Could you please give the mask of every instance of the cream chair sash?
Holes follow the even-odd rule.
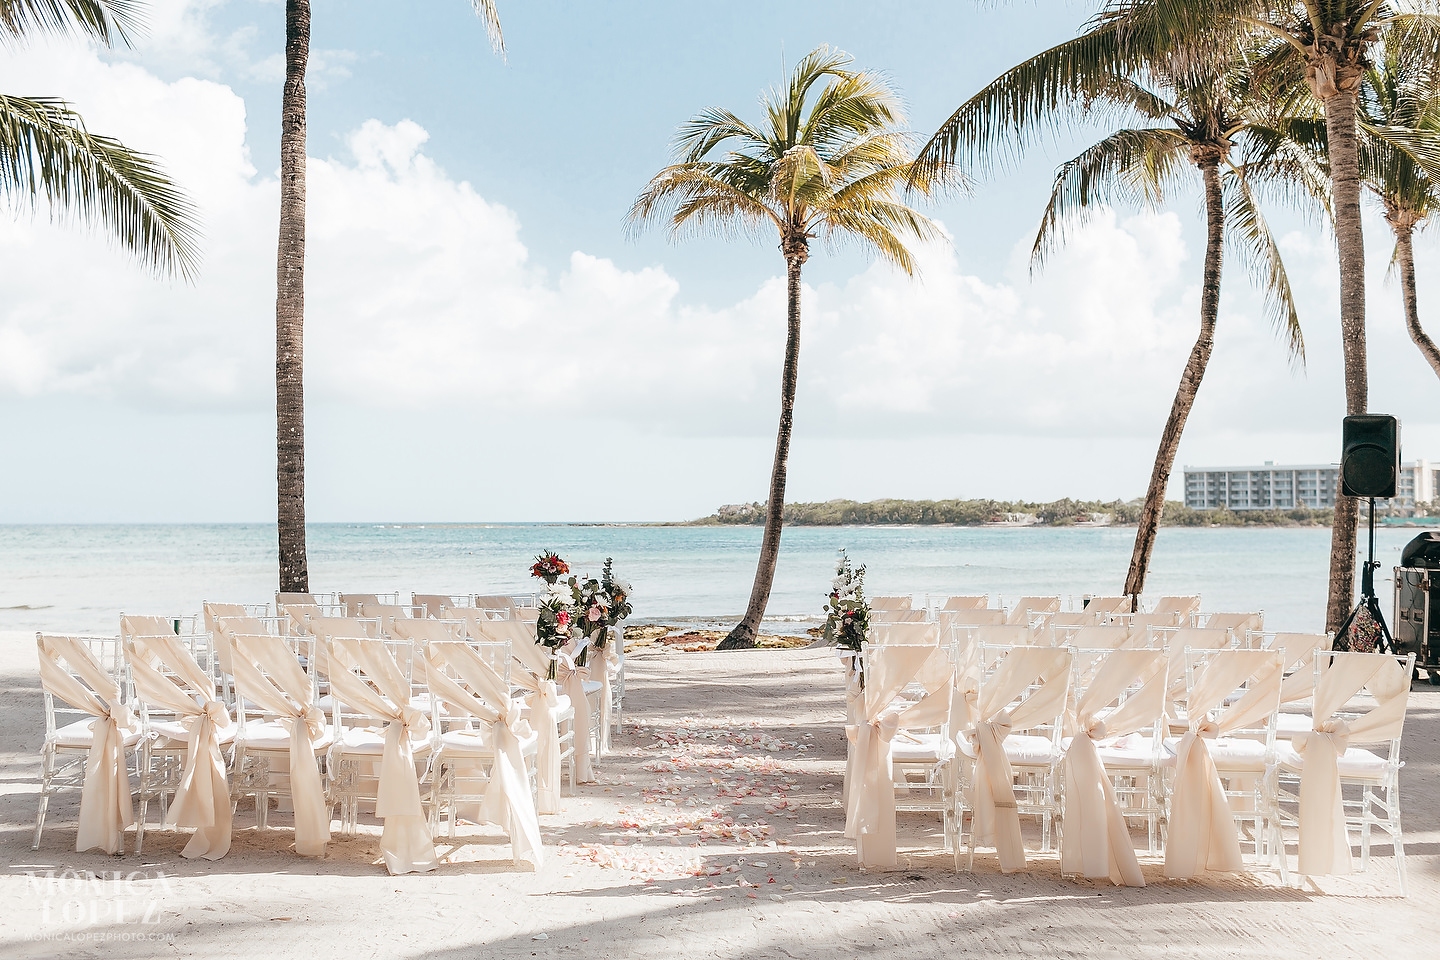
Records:
[[[591,678],[591,668],[589,664],[577,665],[574,658],[587,645],[588,641],[582,642],[570,652],[556,651],[557,684],[569,698],[574,712],[573,725],[575,736],[576,777],[578,781],[586,783],[594,782],[595,777],[590,750],[591,729],[593,721],[589,704],[584,688],[584,682]]]
[[[378,779],[376,815],[384,820],[380,850],[391,875],[432,870],[439,865],[420,797],[412,743],[423,740],[431,728],[427,716],[410,704],[410,684],[396,664],[384,641],[372,638],[333,637],[326,640],[329,687],[335,700],[372,718],[385,721],[385,739]]]
[[[1205,870],[1233,872],[1243,869],[1236,825],[1208,746],[1210,740],[1268,716],[1277,710],[1282,674],[1281,654],[1273,651],[1222,650],[1209,659],[1189,695],[1187,709],[1189,728],[1176,747],[1176,769],[1172,795],[1172,808],[1165,858],[1165,874],[1172,879],[1188,879]],[[1248,680],[1247,691],[1213,722],[1207,715]]]
[[[863,713],[861,721],[846,727],[853,760],[847,806],[846,836],[855,840],[861,866],[893,869],[897,865],[895,830],[894,788],[889,745],[899,725],[899,713],[888,711],[898,694],[910,683],[935,651],[931,644],[893,644],[866,648],[865,689],[859,699]]]
[[[491,724],[491,743],[495,749],[491,777],[481,809],[484,818],[500,825],[509,832],[516,859],[523,859],[539,869],[544,861],[535,802],[532,798],[520,741],[530,735],[532,729],[522,716],[521,704],[511,698],[502,677],[472,648],[461,640],[429,644],[426,653],[427,679],[433,693],[448,704]],[[445,665],[458,674],[464,685],[444,673]],[[543,680],[553,693],[554,684]]]
[[[1310,697],[1314,689],[1316,676],[1314,662],[1316,651],[1330,647],[1331,637],[1324,634],[1308,634],[1280,633],[1275,635],[1271,648],[1281,652],[1285,669],[1288,674],[1281,683],[1280,703],[1290,703]]]
[[[178,638],[174,636],[137,637],[132,640],[131,674],[138,696],[148,704],[176,712],[188,734],[185,766],[166,820],[172,825],[196,828],[181,854],[185,857],[218,860],[227,854],[231,838],[232,815],[225,761],[220,748],[218,730],[230,728],[232,721],[226,706],[216,697],[215,685]]]
[[[1409,690],[1409,678],[1401,662],[1386,654],[1337,653],[1315,683],[1313,733],[1294,738],[1293,747],[1304,756],[1299,799],[1299,872],[1306,875],[1347,874],[1352,870],[1350,846],[1346,836],[1338,762],[1351,743],[1382,742],[1399,738],[1403,726]],[[1363,689],[1367,689],[1378,703],[1366,715],[1347,721],[1333,715]]]
[[[120,688],[82,641],[75,637],[37,634],[41,687],[56,698],[98,718],[90,723],[91,738],[81,796],[76,848],[81,853],[96,847],[111,855],[121,852],[123,831],[133,823],[129,774],[125,758],[124,738],[134,723],[130,709],[120,702]]]
[[[977,757],[972,784],[973,829],[977,842],[994,844],[1003,873],[1022,869],[1026,863],[1013,785],[1014,771],[1004,749],[1004,741],[1014,727],[1026,728],[1060,716],[1067,698],[1072,654],[1068,649],[1043,647],[1016,647],[1009,650],[991,678],[982,684],[974,711],[975,723],[968,735],[974,739]],[[1038,683],[1036,690],[1026,692],[1031,685]]]
[[[1122,811],[1096,748],[1096,740],[1123,736],[1153,726],[1164,712],[1168,661],[1162,650],[1117,650],[1107,654],[1065,723],[1072,738],[1064,757],[1066,816],[1061,848],[1061,873],[1096,878],[1108,877],[1116,885],[1144,886],[1144,881]],[[1142,685],[1102,720],[1100,715],[1128,688],[1137,683]]]
[[[311,682],[282,638],[268,635],[231,635],[235,685],[240,696],[279,718],[289,731],[289,772],[295,823],[296,851],[301,856],[323,856],[330,837],[330,810],[325,798],[313,742],[323,734],[325,725],[323,713],[312,702]]]
[[[537,779],[536,807],[539,814],[545,815],[561,813],[561,791],[562,771],[559,726],[555,713],[559,706],[558,688],[555,682],[522,669],[512,677],[516,684],[528,691],[523,700],[530,709],[531,724],[538,734],[536,761]]]

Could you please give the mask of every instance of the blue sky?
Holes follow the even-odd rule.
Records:
[[[912,126],[926,137],[960,102],[1009,65],[1072,34],[1092,10],[1086,3],[740,3],[732,5],[500,3],[509,57],[500,60],[464,0],[420,5],[315,0],[312,40],[307,375],[310,516],[317,520],[677,520],[766,495],[783,331],[782,261],[771,243],[627,235],[622,218],[643,182],[665,164],[674,127],[706,105],[752,113],[759,94],[809,49],[826,42],[889,76],[909,101]],[[152,32],[131,51],[103,52],[69,42],[0,53],[0,90],[68,97],[97,129],[159,154],[200,203],[207,225],[206,270],[193,288],[146,279],[103,239],[29,215],[0,221],[0,439],[23,455],[0,478],[0,522],[265,520],[273,517],[273,288],[283,3],[254,0],[163,0],[152,5]],[[1017,167],[978,176],[975,191],[929,208],[953,239],[920,252],[923,276],[914,282],[849,250],[817,251],[806,268],[805,322],[790,498],[1137,496],[1143,492],[1160,428],[1195,332],[1201,240],[1195,196],[1176,196],[1164,211],[1105,210],[1036,278],[1024,259],[1055,165],[1083,145],[1083,131],[1031,150]],[[1228,263],[1217,349],[1181,450],[1180,463],[1335,460],[1342,411],[1333,246],[1315,225],[1281,212],[1273,220],[1299,293],[1310,355],[1307,371],[1292,370],[1241,270]],[[1440,457],[1435,380],[1404,336],[1384,222],[1369,217],[1372,408],[1402,417],[1407,456]],[[1422,312],[1437,258],[1433,238],[1419,243]]]

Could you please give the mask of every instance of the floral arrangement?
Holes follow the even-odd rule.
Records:
[[[870,608],[864,594],[865,566],[854,568],[845,552],[842,548],[826,606],[827,618],[823,633],[823,642],[858,652],[868,635],[870,621]]]
[[[543,579],[549,585],[553,587],[559,578],[569,572],[569,565],[553,551],[546,551],[537,557],[531,568],[531,577]]]
[[[572,575],[562,581],[561,577],[570,571],[569,565],[554,552],[546,552],[537,557],[531,569],[532,576],[546,580],[549,595],[540,602],[537,620],[537,643],[555,651],[573,638],[588,637],[593,648],[603,651],[608,641],[609,629],[630,615],[632,609],[629,599],[630,585],[613,577],[612,558],[606,558],[601,579]],[[582,666],[586,661],[588,647],[577,656],[576,662]],[[554,679],[554,665],[552,660],[550,679]]]

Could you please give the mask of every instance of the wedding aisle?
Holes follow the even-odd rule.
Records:
[[[393,878],[379,873],[379,825],[363,818],[359,837],[335,839],[323,861],[296,858],[286,816],[271,814],[277,829],[257,834],[242,807],[230,855],[216,862],[181,859],[184,834],[151,832],[142,857],[73,853],[75,803],[56,801],[40,851],[30,851],[37,752],[43,728],[31,637],[0,637],[0,895],[10,907],[0,915],[0,950],[6,957],[155,956],[392,957],[791,957],[1030,956],[1363,956],[1379,928],[1387,931],[1387,957],[1428,956],[1426,920],[1440,890],[1440,809],[1440,694],[1421,684],[1411,693],[1404,786],[1411,897],[1398,899],[1388,848],[1381,848],[1369,874],[1321,880],[1321,891],[1280,889],[1268,874],[1126,888],[1061,879],[1052,860],[1036,857],[1031,872],[1001,876],[992,857],[980,856],[975,875],[955,874],[935,821],[923,815],[900,815],[901,871],[863,875],[842,832],[843,686],[831,651],[789,650],[724,654],[639,650],[629,655],[625,722],[593,784],[581,786],[561,816],[540,818],[547,856],[539,873],[516,871],[503,836],[491,828],[462,828],[459,843],[439,843],[439,870]]]

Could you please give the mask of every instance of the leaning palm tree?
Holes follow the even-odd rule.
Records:
[[[707,109],[681,127],[675,142],[676,163],[659,172],[635,201],[628,218],[637,226],[666,217],[672,234],[711,229],[778,236],[787,271],[787,332],[781,389],[781,407],[760,556],[746,613],[717,649],[753,647],[767,605],[779,551],[798,366],[801,307],[801,273],[814,238],[854,241],[912,275],[916,265],[904,238],[926,241],[941,237],[940,229],[901,200],[911,169],[911,143],[898,96],[877,73],[851,70],[852,58],[822,45],[798,62],[787,84],[762,97],[763,120],[755,126],[722,109]],[[926,195],[945,181],[945,168],[934,167],[913,182]]]
[[[1399,274],[1407,331],[1425,359],[1440,376],[1440,350],[1423,329],[1419,320],[1412,237],[1440,207],[1440,181],[1430,176],[1409,153],[1371,131],[1407,129],[1419,136],[1440,137],[1440,52],[1434,44],[1409,42],[1416,38],[1396,31],[1387,31],[1385,42],[1367,70],[1361,96],[1361,132],[1360,165],[1365,186],[1383,203],[1386,218],[1396,238],[1392,266]]]
[[[306,196],[306,127],[307,117],[305,75],[308,61],[311,17],[309,0],[286,0],[286,67],[282,98],[280,161],[280,215],[277,263],[276,330],[277,519],[280,592],[309,592],[305,520],[303,362],[304,283]],[[503,53],[503,40],[494,0],[471,0],[472,7],[484,22],[493,47]]]
[[[1244,47],[1214,37],[1202,50],[1125,36],[1125,16],[1112,11],[1097,16],[1079,36],[1010,69],[960,107],[922,150],[922,161],[992,158],[1008,144],[1026,142],[1037,130],[1104,119],[1124,124],[1060,167],[1032,249],[1032,264],[1037,268],[1064,240],[1066,230],[1088,217],[1097,207],[1117,201],[1152,206],[1162,202],[1191,167],[1200,174],[1207,228],[1198,336],[1186,363],[1161,436],[1141,513],[1124,591],[1136,606],[1142,593],[1180,440],[1213,349],[1220,293],[1223,249],[1229,245],[1267,292],[1267,309],[1295,359],[1303,363],[1303,342],[1288,279],[1276,244],[1256,199],[1257,181],[1299,179],[1312,190],[1323,193],[1323,170],[1311,150],[1286,135],[1296,110],[1304,108],[1294,84],[1262,83],[1249,71]]]
[[[35,206],[44,201],[56,217],[72,217],[107,230],[143,264],[157,273],[192,278],[198,265],[198,221],[194,205],[166,175],[153,156],[130,149],[118,140],[89,132],[81,116],[62,100],[46,97],[23,97],[0,94],[0,194],[20,206]],[[81,36],[108,46],[127,42],[139,26],[138,4],[129,0],[0,0],[0,43],[20,43],[35,33]]]

